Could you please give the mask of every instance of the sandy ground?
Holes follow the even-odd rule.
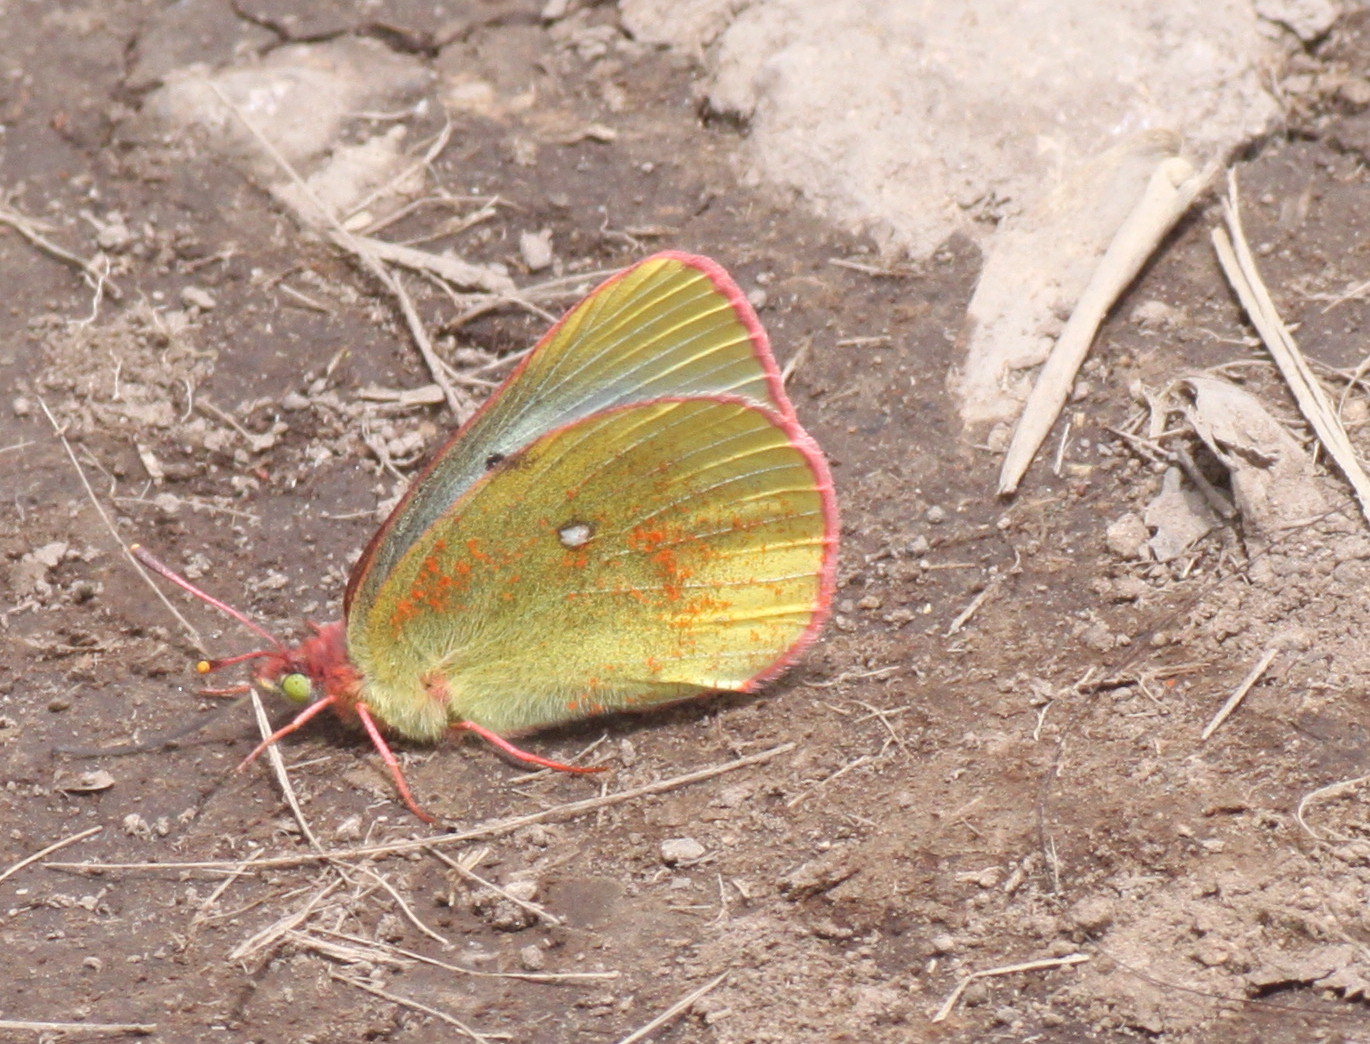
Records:
[[[1272,539],[1223,522],[1171,562],[1142,559],[1117,523],[1151,503],[1177,446],[1223,491],[1224,476],[1174,413],[1162,448],[1116,435],[1187,371],[1222,367],[1305,434],[1212,259],[1212,199],[1181,226],[1106,327],[1069,411],[1071,424],[1013,502],[992,497],[997,458],[962,438],[946,388],[980,256],[957,238],[920,264],[898,263],[782,199],[737,184],[738,125],[700,117],[689,63],[628,41],[607,6],[544,23],[539,4],[470,5],[461,24],[427,25],[423,5],[396,4],[384,24],[321,4],[238,18],[219,4],[110,3],[10,10],[0,51],[0,187],[6,208],[106,276],[99,297],[72,266],[7,227],[0,229],[0,538],[7,597],[0,623],[0,871],[62,839],[76,841],[0,879],[0,1020],[146,1025],[162,1041],[619,1041],[701,987],[713,987],[650,1036],[657,1041],[1370,1041],[1370,830],[1365,817],[1370,535],[1339,479],[1320,473],[1316,509]],[[429,383],[391,297],[200,135],[150,136],[143,112],[161,66],[352,33],[433,69],[435,93],[476,82],[430,175],[446,195],[380,234],[507,270],[522,289],[619,266],[666,246],[717,256],[755,296],[782,361],[802,357],[789,387],[802,420],[830,454],[845,520],[836,615],[800,667],[756,697],[726,697],[543,733],[529,744],[551,758],[588,754],[612,769],[603,780],[525,774],[476,744],[400,748],[412,786],[458,837],[423,828],[401,807],[366,740],[327,720],[281,744],[291,781],[330,861],[312,854],[266,765],[232,772],[257,735],[248,707],[196,695],[195,645],[121,554],[115,539],[142,542],[283,635],[337,615],[348,569],[404,478],[453,424],[446,406],[379,404],[361,393]],[[1256,144],[1240,165],[1249,234],[1277,299],[1364,443],[1365,388],[1348,377],[1364,357],[1366,242],[1366,23],[1349,20],[1287,71],[1287,131]],[[463,319],[472,302],[413,277],[406,282],[439,351],[462,373],[528,346],[547,319],[512,305]],[[204,607],[174,598],[217,656],[251,649],[253,638]],[[1199,734],[1231,691],[1267,656],[1269,664],[1234,715],[1205,743]],[[441,107],[401,112],[415,153],[444,129]],[[554,267],[529,273],[520,235],[550,229]],[[198,725],[173,745],[81,758],[57,748],[114,748]],[[971,980],[945,1021],[931,1018],[968,974],[1039,960],[1048,965]],[[553,315],[572,302],[564,284],[528,294]],[[46,405],[70,439],[75,466],[42,411]],[[350,123],[372,134],[396,115]]]

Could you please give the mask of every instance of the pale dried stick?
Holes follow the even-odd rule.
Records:
[[[1301,413],[1353,489],[1365,518],[1370,522],[1370,476],[1366,475],[1336,411],[1284,323],[1259,273],[1241,224],[1235,174],[1229,172],[1229,197],[1222,203],[1228,232],[1214,228],[1212,240],[1222,268],[1246,312],[1291,390]]]
[[[96,826],[69,836],[19,860],[0,874],[0,883],[29,865],[36,862],[49,854],[100,832],[104,827]]]
[[[296,929],[310,917],[321,902],[342,887],[342,879],[335,879],[316,892],[301,908],[262,929],[237,946],[227,957],[230,962],[238,961],[255,952],[273,944],[287,933]]]
[[[374,202],[393,191],[416,173],[427,169],[446,148],[450,141],[454,126],[450,118],[425,152],[424,156],[408,166],[354,204],[344,219],[349,221]]]
[[[1001,467],[998,490],[1001,495],[1013,494],[1068,398],[1077,373],[1105,316],[1216,171],[1214,164],[1197,173],[1189,163],[1176,155],[1160,161],[1141,197],[1120,226],[1090,278],[1030,392]]]
[[[33,1032],[44,1034],[61,1034],[63,1038],[93,1035],[98,1036],[127,1035],[150,1035],[157,1032],[157,1024],[136,1024],[57,1022],[0,1019],[0,1031]],[[47,1040],[46,1035],[39,1040]]]
[[[282,169],[301,193],[318,211],[323,220],[332,227],[331,238],[354,255],[366,270],[381,282],[395,297],[421,355],[435,383],[441,387],[454,415],[461,417],[469,411],[469,406],[450,383],[411,302],[395,278],[364,245],[341,225],[336,216],[322,202],[290,163],[235,103],[226,96],[212,80],[205,80],[210,88]]]
[[[101,288],[117,301],[123,294],[94,261],[81,258],[42,236],[40,229],[45,230],[50,227],[34,220],[7,206],[0,205],[0,224],[7,225],[12,228],[33,245],[56,259],[80,270],[87,284],[93,288]]]
[[[968,605],[952,622],[943,637],[951,637],[960,631],[982,606],[987,599],[996,592],[1000,582],[996,579],[992,581],[972,599]]]
[[[1232,693],[1201,733],[1201,741],[1206,741],[1223,723],[1237,707],[1268,668],[1278,654],[1278,649],[1270,648]]]
[[[395,967],[407,967],[412,963],[375,946],[333,942],[322,938],[314,932],[290,930],[285,937],[291,944],[300,949],[309,949],[331,958],[349,963],[362,963],[383,964]]]
[[[931,1022],[936,1023],[943,1021],[949,1016],[967,987],[973,982],[979,979],[1032,971],[1051,969],[1079,964],[1091,959],[1089,954],[1075,953],[1058,958],[1042,959],[988,969],[971,973],[961,979],[936,1014],[932,1016]]]
[[[259,849],[245,859],[241,864],[238,870],[225,877],[200,904],[198,909],[191,921],[192,928],[208,920],[213,916],[209,912],[210,908],[219,900],[233,883],[246,875],[250,866],[254,860],[260,856],[263,849]]]
[[[797,744],[788,742],[752,755],[622,791],[560,805],[532,813],[498,820],[466,830],[421,839],[267,858],[256,861],[254,867],[287,867],[327,861],[369,858],[424,849],[428,846],[455,844],[506,834],[527,825],[564,818],[570,818],[646,796],[668,791],[771,760],[796,748]],[[47,862],[44,866],[64,869],[92,871],[144,869],[159,870],[234,870],[242,865],[241,861],[190,861],[184,862],[117,863],[79,863]]]
[[[864,754],[846,764],[826,777],[813,784],[801,793],[786,803],[785,808],[791,808],[796,807],[818,790],[858,767],[871,761],[874,756],[869,754]]]
[[[1328,843],[1328,838],[1315,832],[1307,823],[1304,816],[1306,808],[1312,803],[1332,799],[1370,782],[1370,776],[1362,776],[1326,785],[1307,794],[1300,800],[1296,810],[1296,821],[1311,837],[1324,844]],[[1341,842],[1350,841],[1354,838],[1339,834],[1333,834],[1331,839]]]
[[[336,937],[358,944],[377,947],[415,961],[468,976],[488,978],[511,978],[525,981],[548,982],[607,980],[622,978],[618,971],[591,972],[492,972],[473,969],[447,962],[391,944],[374,942],[343,932],[317,927],[313,932]]]
[[[668,1023],[687,1010],[696,1002],[723,982],[730,972],[725,971],[701,987],[687,995],[637,1030],[620,1039],[616,1044],[634,1044],[645,1039],[657,1029]]]
[[[322,846],[313,832],[299,803],[276,743],[270,743],[264,752],[276,778],[283,795],[308,843],[317,852],[322,852]],[[274,733],[257,690],[254,686],[250,691],[250,697],[256,721],[263,740],[269,739]]]
[[[125,556],[134,567],[136,572],[152,590],[190,637],[196,649],[202,653],[206,652],[203,640],[199,633],[168,599],[158,585],[154,583],[134,557],[96,496],[62,429],[44,401],[40,397],[39,404],[68,456],[89,499],[107,529]]]
[[[426,852],[440,861],[466,879],[499,895],[506,900],[552,926],[560,926],[564,922],[540,905],[519,898],[500,886],[480,876],[436,849],[426,848]]]
[[[397,1004],[429,1015],[452,1026],[478,1044],[491,1044],[492,1039],[462,1022],[452,1015],[414,1000],[371,985],[361,980],[329,970],[330,977],[337,981],[343,982]]]
[[[374,879],[379,885],[396,903],[406,918],[422,933],[435,940],[445,948],[450,949],[453,945],[451,941],[426,925],[421,920],[395,888],[381,874],[367,866],[361,866],[354,868]]]

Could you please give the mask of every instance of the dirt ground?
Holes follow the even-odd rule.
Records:
[[[1306,435],[1224,282],[1207,239],[1218,213],[1211,197],[1176,233],[1104,329],[1070,409],[1072,425],[1011,502],[992,496],[998,457],[962,436],[946,389],[979,253],[958,239],[919,265],[883,258],[786,201],[738,185],[732,156],[741,129],[700,113],[688,63],[626,40],[609,5],[543,22],[540,2],[457,5],[436,25],[429,5],[394,3],[381,24],[342,4],[181,4],[109,0],[88,5],[0,4],[0,201],[74,255],[110,266],[100,299],[73,266],[0,226],[0,550],[8,596],[0,623],[0,873],[60,840],[83,836],[0,880],[0,1039],[35,1040],[54,1031],[17,1023],[139,1024],[162,1041],[620,1041],[701,987],[714,986],[649,1035],[656,1041],[1370,1041],[1370,823],[1364,813],[1370,666],[1370,533],[1338,477],[1321,475],[1322,510],[1259,548],[1230,522],[1166,564],[1137,558],[1108,529],[1155,497],[1165,465],[1119,430],[1183,373],[1224,365]],[[724,697],[542,733],[527,744],[550,758],[588,754],[612,769],[602,779],[524,773],[475,743],[399,748],[412,786],[449,828],[427,830],[404,810],[366,739],[324,719],[279,745],[306,817],[332,859],[313,856],[266,763],[232,772],[258,735],[248,706],[197,695],[196,646],[119,551],[117,540],[147,544],[214,593],[286,636],[338,613],[348,569],[402,483],[383,463],[409,474],[455,423],[445,406],[379,404],[361,392],[429,383],[392,299],[336,249],[302,231],[256,182],[188,137],[156,144],[133,131],[159,64],[351,33],[494,85],[496,100],[535,89],[537,104],[451,112],[453,135],[431,175],[452,197],[449,211],[416,210],[382,234],[478,262],[505,262],[519,286],[621,266],[664,246],[717,257],[757,299],[782,362],[804,353],[789,387],[802,420],[830,455],[845,523],[835,618],[801,665],[757,697]],[[1338,396],[1365,355],[1367,268],[1370,37],[1364,21],[1346,23],[1287,72],[1288,125],[1239,159],[1247,228],[1279,305]],[[414,277],[408,284],[440,353],[467,370],[532,343],[547,320],[511,305],[452,326],[464,305]],[[253,636],[179,594],[172,598],[219,656],[254,648]],[[1229,720],[1206,742],[1200,730],[1265,654],[1270,665]],[[555,271],[524,271],[519,234],[551,229]],[[713,767],[718,774],[578,811],[560,807]],[[1054,958],[1057,965],[973,979],[943,1022],[931,1017],[969,973]],[[172,745],[83,758],[57,748],[118,748],[198,725]],[[445,120],[434,106],[407,116],[412,143],[430,140]],[[355,849],[445,835],[466,837],[376,855]],[[1364,421],[1366,386],[1351,381],[1344,410]],[[75,465],[43,412],[44,404],[69,437]],[[496,196],[491,215],[445,229]]]

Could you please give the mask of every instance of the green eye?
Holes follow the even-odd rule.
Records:
[[[292,673],[281,677],[279,685],[280,690],[290,701],[298,703],[308,703],[312,696],[312,683],[307,675],[300,673]]]

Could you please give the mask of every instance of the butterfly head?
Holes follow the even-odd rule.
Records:
[[[255,681],[263,690],[283,696],[291,702],[300,705],[309,705],[328,697],[344,703],[354,700],[360,677],[346,656],[345,629],[341,621],[324,625],[311,624],[314,633],[294,648],[282,652],[268,651],[262,656],[262,663],[255,674]]]

